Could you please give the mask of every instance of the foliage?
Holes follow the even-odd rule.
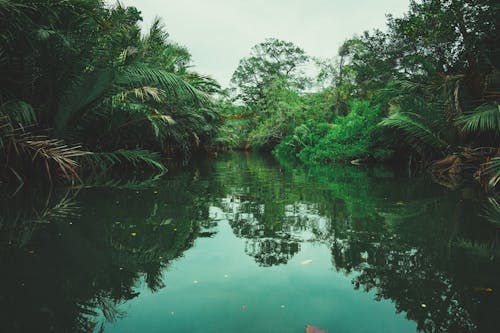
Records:
[[[219,85],[211,79],[189,70],[190,56],[187,49],[171,41],[159,19],[154,22],[146,35],[141,37],[138,22],[142,20],[139,11],[133,7],[125,7],[119,4],[109,7],[99,0],[57,1],[45,1],[36,2],[10,1],[0,3],[1,31],[0,68],[2,88],[0,96],[0,157],[3,167],[1,174],[16,173],[20,178],[29,174],[28,160],[40,160],[50,178],[57,176],[73,180],[78,179],[81,167],[94,167],[97,161],[101,169],[123,162],[135,168],[144,166],[162,170],[160,155],[183,154],[187,156],[193,150],[201,148],[216,134],[219,120],[211,95],[219,91]]]
[[[351,104],[351,110],[347,115],[336,118],[333,124],[320,123],[316,125],[312,122],[305,126],[297,127],[292,138],[284,141],[274,150],[277,154],[295,151],[294,155],[302,161],[306,163],[325,163],[335,161],[366,160],[371,161],[382,161],[387,159],[391,156],[391,151],[380,147],[380,142],[382,142],[382,131],[377,125],[381,118],[379,106],[371,107],[368,101],[353,101]],[[287,145],[294,148],[286,148]]]
[[[302,49],[290,42],[270,38],[261,43],[254,46],[249,57],[241,59],[238,66],[233,75],[231,81],[236,87],[238,91],[237,97],[248,105],[254,108],[265,108],[266,92],[271,84],[277,79],[285,79],[291,87],[300,89],[304,86],[305,80],[301,67],[308,61],[308,57]]]

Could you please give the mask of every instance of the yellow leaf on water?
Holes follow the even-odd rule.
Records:
[[[133,237],[134,237],[138,234],[136,232],[132,232],[129,234]]]
[[[309,264],[314,260],[308,259],[305,260],[300,263],[303,265],[308,265]]]
[[[319,329],[318,327],[309,325],[306,325],[305,330],[306,328],[306,333],[329,333],[325,330]]]

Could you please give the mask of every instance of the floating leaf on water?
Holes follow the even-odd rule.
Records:
[[[421,306],[422,308],[426,308],[428,306],[426,304],[422,303]]]
[[[305,260],[300,263],[303,265],[308,265],[309,264],[314,260],[308,259]]]
[[[319,329],[318,327],[314,326],[306,325],[305,328],[307,333],[329,333],[325,330]]]
[[[406,204],[405,203],[401,201],[400,201],[396,202],[397,207],[398,206],[402,206]]]
[[[121,224],[121,222],[120,221],[116,221],[116,222],[113,223],[115,224]]]
[[[174,219],[169,218],[167,219],[166,219],[159,224],[162,226],[167,225],[171,223],[173,220]]]
[[[159,192],[160,191],[156,190],[155,189],[154,194],[158,194]]]
[[[485,287],[487,288],[479,287],[478,288],[474,288],[475,291],[486,292],[493,292],[493,289],[491,288]]]
[[[129,234],[133,237],[137,236],[137,233],[136,232],[132,232]]]

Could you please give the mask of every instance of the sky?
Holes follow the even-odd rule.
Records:
[[[317,57],[328,58],[334,57],[343,41],[353,36],[375,28],[385,28],[386,14],[400,16],[407,11],[409,0],[120,0],[124,5],[137,7],[142,13],[144,28],[149,27],[155,16],[161,17],[172,40],[187,47],[192,54],[194,69],[199,73],[211,76],[225,87],[229,86],[229,81],[241,58],[249,55],[251,47],[272,37],[292,42],[305,50],[308,55]]]

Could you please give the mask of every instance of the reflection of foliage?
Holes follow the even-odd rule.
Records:
[[[226,219],[235,235],[245,240],[245,253],[253,258],[258,265],[266,267],[288,263],[304,242],[313,242],[330,247],[334,268],[352,277],[355,288],[372,291],[378,299],[389,299],[424,331],[461,332],[475,331],[496,332],[498,327],[499,254],[496,225],[482,220],[480,214],[494,222],[496,207],[492,201],[483,211],[476,191],[469,189],[453,192],[419,179],[410,182],[388,169],[338,165],[308,169],[276,164],[262,156],[230,154],[218,156],[213,163],[177,172],[173,170],[160,179],[130,184],[115,181],[105,184],[97,182],[79,190],[77,206],[72,195],[52,195],[50,200],[38,200],[45,196],[22,194],[11,200],[5,199],[0,215],[2,224],[0,263],[5,269],[0,279],[0,316],[8,316],[6,331],[41,331],[51,326],[57,331],[88,331],[97,325],[96,317],[111,321],[122,316],[121,304],[138,296],[138,283],[144,283],[152,292],[161,289],[165,282],[164,274],[170,263],[191,247],[196,237],[211,236],[218,221]],[[17,240],[17,234],[4,231],[11,221],[36,221],[36,228]],[[24,205],[14,201],[26,198]],[[43,219],[51,223],[37,223]]]
[[[156,291],[164,286],[163,273],[171,261],[177,258],[192,245],[201,228],[201,221],[208,219],[207,199],[198,196],[205,184],[199,180],[199,174],[186,173],[176,178],[159,180],[155,187],[150,188],[151,182],[146,182],[146,186],[134,186],[134,190],[113,188],[82,189],[78,195],[81,217],[70,213],[75,206],[73,197],[52,195],[53,199],[60,198],[55,204],[48,205],[43,202],[36,211],[25,207],[38,207],[36,198],[26,197],[24,208],[18,205],[12,211],[28,217],[16,224],[27,227],[27,221],[36,221],[38,228],[15,248],[11,239],[3,240],[0,252],[0,264],[6,269],[0,280],[0,285],[7,289],[1,291],[0,308],[2,315],[5,330],[14,332],[25,331],[89,332],[97,328],[97,317],[110,322],[125,315],[119,305],[139,295],[137,287],[143,280],[150,290]],[[6,215],[7,210],[2,210],[2,227],[20,219],[14,213]],[[2,238],[12,236],[3,232]],[[42,217],[45,223],[40,224]]]
[[[235,234],[246,240],[245,251],[261,265],[266,266],[285,263],[298,252],[301,242],[310,241],[327,244],[331,249],[333,266],[346,274],[353,274],[354,287],[374,291],[377,299],[391,299],[399,312],[406,312],[408,318],[415,321],[422,332],[470,332],[479,329],[494,332],[490,327],[499,326],[490,319],[498,309],[498,296],[488,294],[488,289],[498,290],[498,245],[491,238],[491,227],[485,223],[478,223],[477,193],[469,189],[451,192],[425,181],[402,179],[388,169],[336,165],[303,170],[292,165],[281,164],[280,168],[252,154],[239,159],[233,155],[230,159],[220,158],[216,163],[218,181],[224,189],[222,207]],[[486,256],[466,248],[486,249]],[[290,242],[297,244],[297,250],[290,246]],[[470,271],[472,265],[476,270]]]

